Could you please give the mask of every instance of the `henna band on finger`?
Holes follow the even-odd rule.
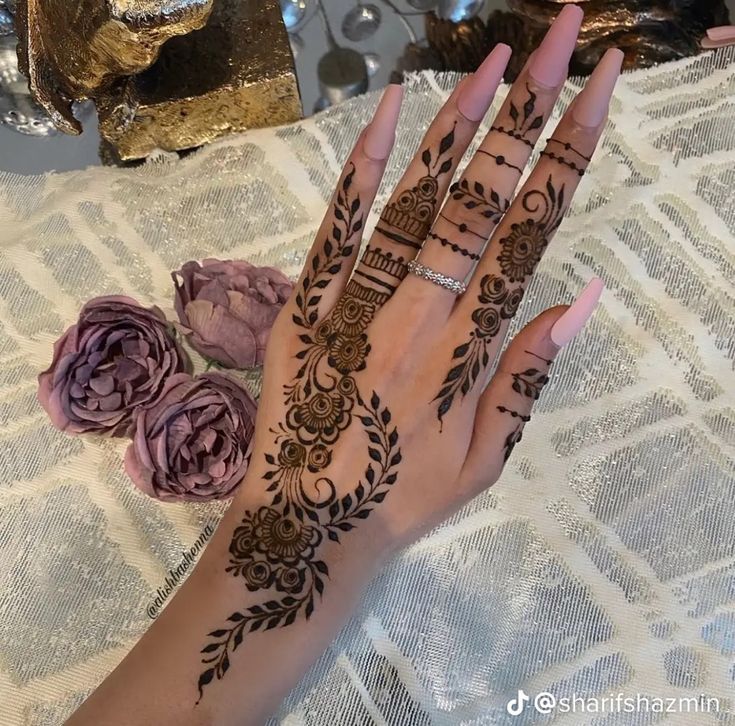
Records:
[[[437,240],[441,245],[449,248],[465,257],[468,257],[473,260],[479,260],[480,256],[461,246],[451,241],[432,232],[427,237]]]
[[[478,149],[477,152],[488,156],[494,159],[498,166],[506,166],[515,170],[522,174],[523,170],[519,167],[507,161],[504,155],[496,155],[482,149]]]
[[[587,165],[591,160],[591,158],[578,151],[568,142],[561,141],[552,137],[548,140],[546,148],[541,152],[541,156],[544,156],[561,164],[566,166],[577,173],[580,177],[584,175]],[[584,160],[585,164],[581,165],[569,160],[553,151],[548,151],[548,145],[552,143],[562,146],[567,151],[571,151]]]
[[[440,212],[439,217],[440,217],[457,228],[461,233],[468,233],[473,235],[482,240],[483,243],[487,242],[488,235],[484,235],[477,232],[469,228],[466,223],[459,223],[453,220],[447,216],[442,212]]]

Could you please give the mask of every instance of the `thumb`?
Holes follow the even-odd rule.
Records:
[[[478,405],[470,447],[459,480],[459,487],[471,497],[496,481],[515,446],[521,439],[524,426],[529,421],[533,405],[547,381],[549,368],[558,353],[584,326],[594,311],[603,289],[603,282],[598,278],[593,278],[571,306],[559,306],[546,310],[525,326],[514,338],[502,356],[491,380],[481,397]]]

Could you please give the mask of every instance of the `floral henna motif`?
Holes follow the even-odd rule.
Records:
[[[452,157],[448,155],[454,143],[455,133],[453,128],[440,141],[436,156],[428,148],[422,152],[421,159],[426,168],[426,172],[414,187],[404,190],[399,196],[396,202],[387,205],[383,211],[376,229],[387,238],[397,243],[419,250],[432,225],[439,200],[439,176],[449,173],[453,165]]]
[[[333,214],[335,222],[323,245],[322,250],[314,255],[311,262],[311,268],[304,277],[295,301],[301,315],[294,314],[292,319],[295,324],[301,327],[312,327],[318,319],[317,305],[321,299],[321,292],[329,283],[333,276],[340,271],[345,258],[349,258],[354,250],[353,237],[362,230],[364,221],[363,216],[360,212],[360,200],[357,196],[350,200],[349,194],[354,178],[355,168],[353,163],[349,172],[345,174],[333,206]]]
[[[501,251],[497,259],[503,274],[511,282],[522,282],[532,274],[552,236],[563,219],[565,190],[563,184],[557,193],[550,176],[547,182],[545,191],[535,189],[525,193],[522,199],[522,208],[531,215],[523,221],[511,224],[510,233],[500,240]]]
[[[468,340],[453,351],[453,366],[447,374],[438,393],[433,400],[440,401],[437,412],[438,419],[441,423],[444,416],[449,410],[457,394],[465,395],[471,390],[480,374],[489,364],[489,346],[500,330],[503,320],[510,319],[514,316],[523,297],[523,287],[509,288],[503,278],[495,275],[486,275],[481,279],[479,300],[480,306],[473,311],[472,318],[475,326]]]
[[[452,366],[446,376],[439,391],[433,400],[440,401],[437,412],[440,423],[451,407],[458,393],[464,396],[470,391],[482,371],[489,363],[488,346],[502,328],[502,320],[512,318],[517,310],[524,292],[523,287],[510,288],[506,281],[522,283],[532,274],[551,237],[561,223],[565,209],[565,188],[563,184],[557,191],[550,175],[544,190],[533,189],[522,196],[522,208],[531,215],[525,221],[510,224],[510,233],[500,239],[501,252],[497,258],[502,275],[489,274],[482,278],[478,301],[481,305],[472,312],[472,320],[475,326],[466,342],[456,348],[453,353]]]
[[[317,253],[295,299],[299,313],[293,316],[303,348],[295,356],[302,363],[293,381],[283,388],[288,409],[285,418],[274,431],[274,452],[265,454],[267,469],[263,476],[271,503],[254,511],[246,511],[233,533],[226,572],[242,580],[248,592],[272,591],[276,596],[231,614],[221,627],[208,633],[208,642],[201,651],[204,668],[198,680],[199,701],[207,684],[224,677],[230,666],[230,658],[248,633],[292,625],[300,615],[307,619],[313,614],[316,598],[321,596],[330,571],[318,551],[326,540],[337,543],[380,503],[397,480],[397,470],[401,460],[397,428],[391,424],[391,414],[374,391],[366,402],[358,390],[353,374],[365,368],[370,346],[365,332],[379,306],[387,300],[390,293],[351,281],[327,319],[317,323],[320,293],[353,250],[352,238],[362,227],[359,198],[349,198],[354,168],[344,178],[334,209],[336,222],[321,251]],[[363,476],[353,490],[341,496],[326,472],[332,460],[332,446],[356,418],[367,436],[367,464]],[[399,272],[404,263],[385,255],[374,262],[385,273]]]

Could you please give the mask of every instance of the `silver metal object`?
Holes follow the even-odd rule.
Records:
[[[342,25],[342,32],[345,38],[353,42],[359,42],[365,40],[373,35],[380,26],[382,17],[380,8],[373,4],[363,3],[359,3],[354,7],[348,11],[343,20]]]
[[[0,1],[0,36],[11,35],[14,31],[14,24],[13,17],[8,8]]]
[[[380,68],[381,64],[381,58],[377,53],[370,52],[363,54],[363,56],[369,77],[373,77],[377,73]]]
[[[304,19],[306,14],[307,6],[306,0],[280,0],[281,13],[283,17],[284,23],[288,32],[293,32],[297,30]]]
[[[437,15],[441,18],[457,23],[467,20],[477,15],[483,8],[485,4],[485,0],[439,0]]]
[[[431,282],[451,292],[456,295],[462,295],[466,290],[466,286],[462,281],[452,278],[425,266],[415,260],[410,260],[406,266],[409,272],[421,278]]]
[[[363,55],[350,48],[334,47],[321,57],[317,69],[317,74],[322,94],[333,104],[339,103],[365,92],[368,88],[369,80],[367,68]]]

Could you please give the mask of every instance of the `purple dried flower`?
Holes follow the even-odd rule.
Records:
[[[193,378],[183,374],[172,376],[166,383],[161,397],[155,404],[137,410],[135,437],[125,453],[125,469],[136,485],[147,494],[165,501],[187,500],[200,502],[230,497],[242,480],[248,467],[257,405],[247,390],[233,379],[222,373],[210,372]]]
[[[189,359],[170,333],[165,316],[157,307],[145,308],[132,298],[121,296],[103,296],[88,301],[81,310],[78,321],[68,329],[54,345],[54,355],[50,367],[39,375],[38,399],[57,428],[72,433],[94,433],[106,435],[127,435],[135,410],[156,400],[169,376],[189,369]]]
[[[174,306],[181,323],[181,329],[193,347],[204,356],[231,368],[244,369],[262,365],[270,332],[276,317],[293,290],[293,284],[277,269],[270,267],[256,267],[245,261],[206,259],[200,264],[195,261],[188,262],[172,275],[176,288]]]

